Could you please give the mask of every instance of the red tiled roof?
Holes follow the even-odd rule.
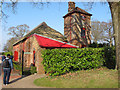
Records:
[[[67,43],[54,39],[50,38],[47,37],[42,35],[34,34],[34,37],[35,35],[37,42],[38,40],[38,44],[42,47],[49,47],[62,48],[77,48],[77,46]]]

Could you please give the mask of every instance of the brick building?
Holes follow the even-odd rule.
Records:
[[[91,23],[90,19],[92,15],[84,10],[81,9],[77,7],[75,7],[75,3],[73,2],[68,2],[68,7],[69,5],[68,12],[63,18],[64,18],[64,36],[59,32],[55,30],[50,27],[44,22],[42,23],[32,30],[22,38],[13,44],[14,60],[21,63],[22,61],[22,51],[24,51],[24,62],[23,62],[25,67],[29,67],[32,64],[36,66],[37,67],[37,71],[40,75],[41,74],[45,73],[43,67],[43,66],[41,63],[43,59],[42,60],[41,54],[41,50],[46,49],[64,48],[71,48],[84,47],[91,43],[91,36],[90,38],[91,33],[90,29],[91,29],[90,23]],[[64,42],[67,40],[69,43]]]
[[[81,47],[79,48],[84,47],[89,46],[87,45],[91,43],[91,18],[92,14],[89,13],[82,9],[78,7],[75,7],[75,2],[70,2],[72,1],[68,2],[68,12],[64,17],[63,15],[64,21],[64,33],[65,37],[67,37],[68,42],[72,44]]]
[[[31,64],[35,65],[37,67],[37,71],[40,75],[41,74],[45,73],[43,67],[43,65],[41,63],[43,59],[42,59],[41,55],[41,51],[44,49],[48,49],[63,48],[76,48],[78,47],[71,44],[64,42],[63,43],[64,39],[64,36],[62,34],[51,28],[44,22],[38,26],[18,41],[13,44],[14,60],[21,63],[22,61],[22,51],[24,51],[24,62],[23,62],[25,67],[30,67]]]

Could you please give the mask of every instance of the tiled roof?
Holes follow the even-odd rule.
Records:
[[[69,12],[64,16],[62,17],[64,18],[68,16],[73,13],[81,13],[91,16],[93,15],[89,13],[82,9],[78,7],[75,7],[74,9]]]
[[[28,33],[22,38],[13,44],[14,45],[18,44],[20,42],[25,39],[28,39],[26,38],[33,34],[35,33],[43,35],[49,37],[62,41],[66,40],[65,39],[65,37],[59,32],[55,30],[50,27],[44,22],[42,23]]]

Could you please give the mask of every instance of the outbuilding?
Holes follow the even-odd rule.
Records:
[[[45,49],[53,49],[60,48],[58,49],[65,48],[77,48],[77,46],[70,44],[66,42],[64,42],[64,36],[55,30],[51,28],[44,22],[41,24],[26,35],[21,39],[15,43],[14,42],[13,48],[14,56],[14,60],[21,63],[22,61],[22,51],[24,51],[24,62],[23,62],[25,67],[30,67],[31,63],[32,64],[37,67],[37,73],[42,74],[44,74],[45,73],[42,63],[41,63],[43,59],[41,56],[41,51]],[[45,33],[45,31],[49,30],[49,33]],[[54,33],[52,36],[51,33]]]

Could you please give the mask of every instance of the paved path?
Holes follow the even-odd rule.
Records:
[[[6,86],[2,84],[3,82],[3,72],[1,70],[1,61],[0,59],[0,90],[1,90],[1,88],[43,88],[45,87],[40,87],[33,84],[35,83],[33,83],[35,79],[40,78],[46,76],[45,74],[43,75],[36,74],[25,77],[21,77],[17,71],[13,71],[11,74],[10,79],[10,84],[9,84]]]
[[[43,74],[43,75],[36,74],[25,77],[22,77],[20,76],[18,71],[14,71],[11,73],[10,80],[10,84],[6,85],[8,86],[2,84],[3,82],[3,72],[1,70],[1,64],[2,62],[0,58],[0,89],[1,90],[1,88],[47,88],[45,87],[40,87],[33,84],[35,83],[33,83],[35,79],[44,77],[47,75]]]
[[[40,78],[45,76],[46,75],[41,75],[35,74],[37,75],[32,75],[22,78],[20,77],[15,79],[11,79],[10,82],[12,82],[8,85],[7,86],[3,85],[2,84],[2,88],[45,88],[43,87],[39,87],[35,85],[33,84],[35,83],[33,83],[35,79]]]

